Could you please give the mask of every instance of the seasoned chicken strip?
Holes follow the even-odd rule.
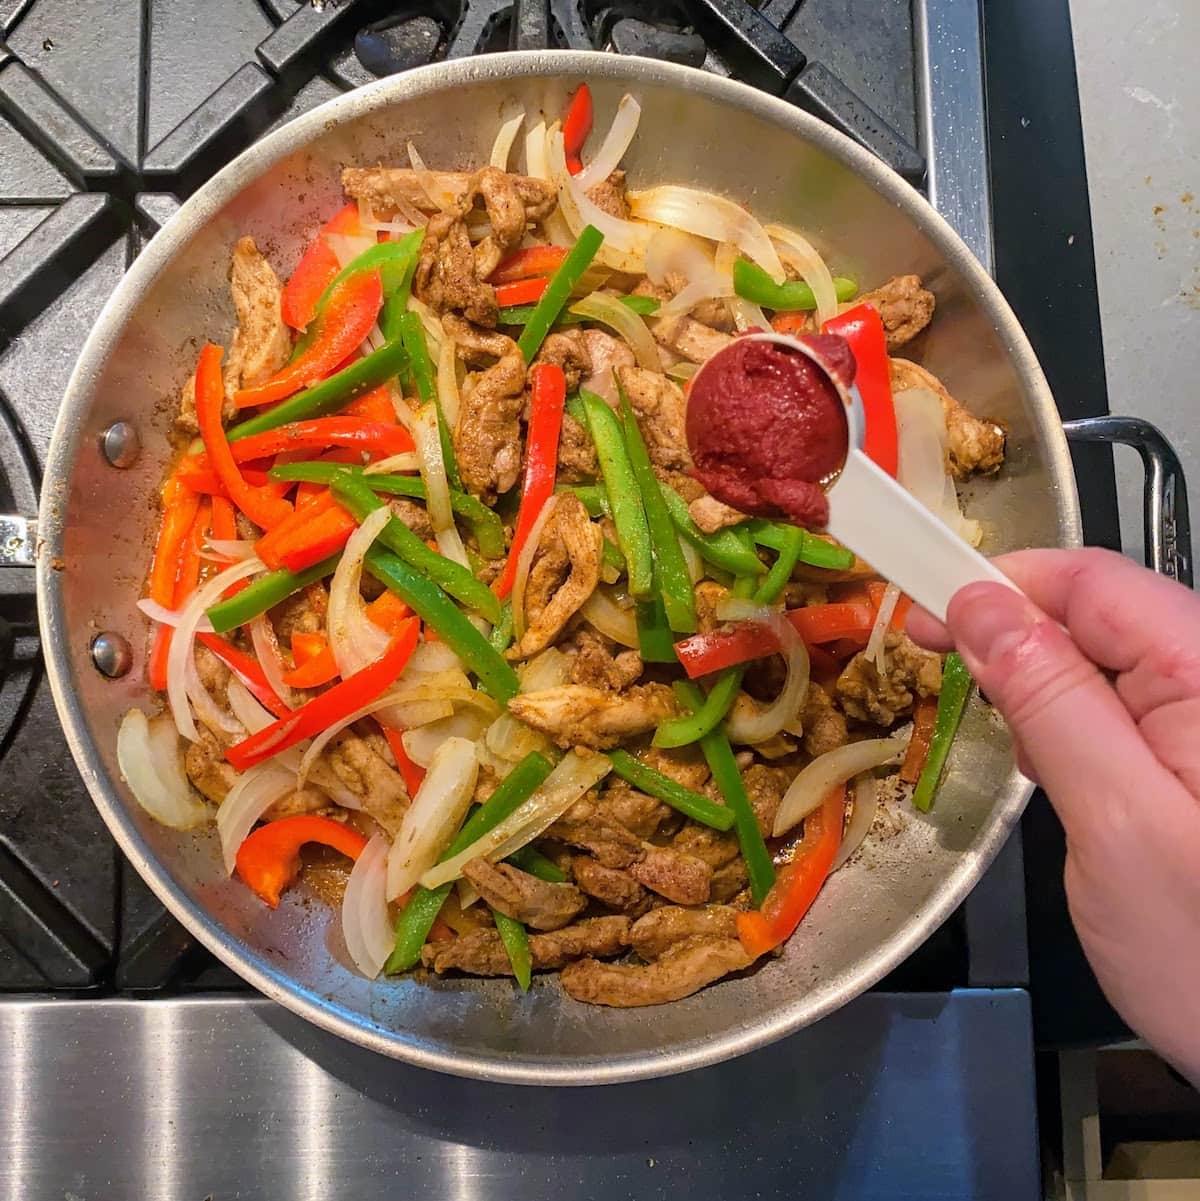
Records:
[[[643,847],[643,856],[628,868],[630,876],[648,889],[680,905],[694,905],[706,902],[709,898],[713,871],[710,865],[701,859],[674,848],[660,847],[647,843]]]
[[[697,908],[686,908],[675,906],[661,906],[636,921],[630,931],[630,937],[633,948],[638,955],[648,962],[655,960],[677,943],[698,936],[732,939],[737,937],[736,919],[737,909],[724,905],[707,905]]]
[[[671,690],[663,684],[638,685],[624,692],[611,693],[583,685],[566,685],[516,696],[508,704],[509,710],[515,717],[547,735],[564,748],[578,746],[606,749],[617,745],[626,738],[650,732],[677,712]]]
[[[590,374],[580,383],[581,387],[601,397],[614,409],[620,404],[614,376],[614,369],[634,366],[636,362],[635,355],[626,343],[600,330],[588,329],[583,334],[590,365]],[[591,475],[595,476],[596,470],[593,465]],[[593,450],[592,461],[594,465],[595,459]]]
[[[634,1007],[659,1004],[684,998],[725,975],[748,967],[753,962],[736,938],[717,938],[698,936],[671,946],[655,961],[647,965],[607,964],[589,958],[570,964],[562,970],[562,984],[568,995],[579,1001],[616,1007]]]
[[[546,931],[558,929],[570,923],[586,905],[586,900],[579,888],[571,884],[546,882],[505,863],[493,864],[480,857],[467,863],[463,869],[463,876],[472,883],[489,906],[535,930]]]
[[[487,502],[493,501],[498,493],[508,492],[518,479],[521,463],[520,419],[526,370],[524,360],[515,342],[502,334],[479,330],[453,314],[443,316],[443,327],[455,340],[459,356],[469,364],[477,365],[489,357],[497,360],[482,371],[469,376],[462,391],[458,423],[454,436],[455,449],[463,482],[468,491]]]
[[[703,533],[715,533],[724,528],[730,527],[748,519],[746,514],[718,500],[711,495],[705,494],[692,501],[688,507],[689,515]]]
[[[649,900],[647,890],[624,870],[607,867],[589,856],[579,855],[572,859],[571,870],[580,889],[589,896],[612,908],[637,915],[643,912]]]
[[[894,351],[915,338],[932,321],[936,302],[934,295],[922,287],[920,277],[914,274],[893,277],[881,286],[855,299],[853,306],[869,302],[879,311],[884,327],[888,351]]]
[[[346,734],[331,748],[323,752],[318,761],[359,799],[362,810],[375,820],[393,839],[398,832],[409,805],[409,797],[401,776],[375,750],[366,739],[352,734]],[[314,770],[314,783],[320,783]]]
[[[415,171],[405,168],[371,168],[347,167],[342,172],[342,187],[352,199],[365,201],[377,217],[388,218],[400,207],[407,206],[430,214],[439,208],[429,196]],[[430,171],[435,192],[448,208],[461,208],[473,200],[475,194],[482,193],[486,204],[487,194],[481,185],[484,172]],[[507,174],[512,189],[524,204],[527,220],[536,221],[546,217],[557,203],[553,186],[541,180],[517,174]],[[487,173],[495,168],[484,168]]]
[[[529,939],[532,964],[535,970],[555,970],[582,956],[608,957],[620,954],[628,945],[630,919],[623,915],[610,915],[588,919],[552,932],[534,934]],[[422,962],[440,975],[453,969],[481,976],[512,976],[513,969],[498,933],[491,929],[481,929],[444,943],[428,944],[422,948]]]
[[[948,457],[950,468],[957,479],[965,479],[974,474],[989,474],[998,470],[1004,461],[1006,432],[1001,423],[976,417],[950,395],[940,380],[924,368],[908,360],[892,358],[890,362],[891,387],[895,394],[913,388],[925,388],[937,395],[942,403],[948,434]]]
[[[836,683],[837,698],[847,716],[889,728],[898,717],[910,711],[916,698],[936,695],[940,692],[942,668],[940,655],[919,648],[905,633],[890,632],[886,636],[885,669],[882,674],[864,652],[857,653],[843,670]]]
[[[554,509],[542,532],[529,575],[525,596],[526,629],[519,643],[509,653],[509,658],[522,659],[536,654],[552,643],[570,619],[593,593],[600,580],[603,537],[600,528],[591,521],[581,500],[566,492],[554,498]]]
[[[685,427],[686,402],[681,389],[664,375],[634,366],[617,367],[617,376],[627,396],[646,443],[650,460],[654,466],[667,471],[689,471],[693,464],[688,448]]]

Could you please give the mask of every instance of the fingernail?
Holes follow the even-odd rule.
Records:
[[[1025,641],[1040,619],[1038,611],[1020,594],[1000,584],[980,583],[963,588],[953,599],[949,608],[947,624],[960,650],[979,664],[985,665],[995,661]]]

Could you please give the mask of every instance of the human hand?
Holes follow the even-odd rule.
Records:
[[[952,598],[945,625],[914,609],[907,628],[915,640],[937,650],[956,647],[986,696],[1005,717],[1016,740],[1019,767],[1045,789],[1063,824],[1067,840],[1065,882],[1070,911],[1086,953],[1105,993],[1130,1026],[1200,1086],[1200,596],[1111,552],[1092,550],[1029,550],[999,557],[995,562],[1027,595],[988,582],[966,586]]]

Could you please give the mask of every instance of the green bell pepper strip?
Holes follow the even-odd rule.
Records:
[[[582,400],[577,392],[566,399],[564,406],[564,412],[582,425],[587,426],[586,415]]]
[[[531,304],[518,306],[502,307],[499,311],[498,324],[504,326],[526,325],[533,316],[537,306]],[[646,316],[653,315],[660,306],[661,302],[655,298],[646,296],[628,295],[617,298],[638,315]],[[581,324],[589,319],[568,310],[560,313],[554,324],[558,325]]]
[[[390,342],[401,337],[399,320],[407,310],[413,279],[420,255],[420,250],[424,236],[424,229],[418,229],[406,235],[395,245],[411,245],[411,257],[404,263],[402,272],[398,272],[398,278],[393,278],[385,273],[383,280],[385,298],[378,323],[385,339]]]
[[[566,883],[569,877],[553,862],[530,845],[526,845],[507,857],[506,862],[546,882],[553,883]]]
[[[733,286],[738,296],[775,311],[812,310],[816,308],[816,299],[811,286],[801,281],[787,281],[782,284],[776,284],[765,270],[748,260],[739,258],[733,265]],[[856,282],[844,277],[835,277],[833,282],[838,301],[843,302],[851,299],[859,292]]]
[[[646,794],[658,798],[679,812],[705,825],[726,832],[734,825],[735,816],[732,810],[690,789],[645,764],[623,749],[618,749],[608,753],[615,774]]]
[[[526,362],[532,361],[551,327],[559,317],[577,283],[591,263],[603,241],[603,236],[595,227],[588,225],[580,233],[574,245],[556,272],[551,277],[548,287],[536,304],[518,341],[518,346]]]
[[[490,622],[497,623],[501,616],[500,602],[493,591],[475,577],[469,569],[432,549],[396,517],[391,516],[380,533],[378,541],[447,593],[468,607],[478,610]],[[364,482],[362,477],[345,472],[332,480],[330,485],[335,495],[360,523],[372,512],[386,506]]]
[[[762,605],[775,604],[790,579],[793,570],[799,561],[806,537],[805,531],[797,527],[788,527],[775,563],[752,595],[754,603]]]
[[[427,890],[418,886],[402,910],[397,920],[395,945],[384,966],[385,975],[393,975],[410,970],[420,962],[421,950],[440,911],[453,886],[453,882],[448,882],[433,890]]]
[[[502,654],[512,642],[514,633],[514,622],[511,601],[505,601],[501,607],[500,621],[495,622],[488,641],[497,652]]]
[[[667,620],[665,609],[660,598],[656,596],[647,601],[640,601],[635,604],[635,620],[638,634],[639,654],[645,663],[672,663],[677,662],[674,650],[675,637]]]
[[[217,603],[206,611],[216,633],[224,633],[247,623],[257,616],[267,611],[307,585],[318,581],[333,573],[340,557],[339,553],[299,573],[295,573],[282,569],[257,578],[235,595]]]
[[[620,421],[604,400],[592,393],[582,392],[582,397],[590,431],[595,444],[619,546],[626,560],[630,592],[636,600],[651,597],[653,587],[653,561],[649,529],[636,477],[630,461]]]
[[[372,575],[406,602],[423,621],[427,622],[478,678],[485,691],[501,704],[507,703],[519,691],[519,681],[515,671],[437,585],[416,571],[400,557],[375,545],[366,553],[365,564]]]
[[[426,335],[419,315],[414,312],[405,312],[398,320],[402,341],[408,354],[418,394],[423,403],[434,402],[437,412],[439,437],[447,478],[452,489],[462,490],[462,484],[448,424],[437,395],[433,366],[428,350]]]
[[[484,804],[475,809],[439,860],[443,861],[460,853],[507,817],[539,787],[552,771],[552,764],[537,752],[530,752],[505,778]],[[393,974],[411,969],[419,960],[422,946],[454,882],[448,882],[432,890],[417,886],[398,919],[395,947],[385,966],[385,973]]]
[[[626,562],[618,546],[604,536],[602,544],[602,561],[603,565],[623,574],[626,570]]]
[[[672,748],[690,744],[701,740],[707,735],[717,729],[731,707],[740,687],[744,668],[734,667],[720,674],[706,697],[699,693],[700,702],[695,705],[691,713],[672,718],[659,726],[652,740],[652,745],[664,748]]]
[[[602,485],[563,485],[556,485],[555,491],[561,493],[570,493],[575,495],[584,505],[590,517],[594,518],[609,515],[609,508],[607,495]]]
[[[951,652],[946,659],[930,745],[925,764],[914,790],[913,803],[916,808],[926,812],[931,808],[953,740],[957,731],[973,681],[962,660],[956,652]]]
[[[752,898],[756,906],[760,907],[775,882],[775,870],[748,796],[728,738],[723,731],[714,729],[699,741],[715,782],[734,818],[734,826],[748,873]],[[689,681],[677,681],[674,686],[678,699],[685,705],[699,705],[702,695],[697,685]]]
[[[627,456],[642,499],[652,554],[655,592],[664,609],[669,628],[676,633],[694,633],[697,628],[697,616],[691,580],[676,531],[650,460],[643,437],[624,389],[618,380],[617,385],[621,406]]]
[[[659,484],[668,511],[679,533],[697,549],[703,559],[715,566],[737,575],[754,575],[763,573],[767,569],[755,553],[753,544],[744,526],[729,527],[712,534],[705,534],[696,526],[689,515],[687,503],[674,489],[665,484]]]
[[[252,435],[265,432],[291,422],[324,416],[338,410],[398,374],[409,360],[402,342],[392,342],[315,385],[232,427],[226,434],[230,442]]]
[[[854,568],[856,558],[853,552],[807,531],[802,531],[804,535],[797,561],[828,570],[845,571]],[[790,530],[801,528],[762,519],[753,519],[746,525],[753,542],[781,553],[789,544]]]
[[[507,954],[517,982],[522,991],[528,991],[531,985],[532,959],[528,934],[522,923],[493,908],[492,913],[495,927]]]
[[[278,465],[269,472],[271,479],[329,484],[335,477],[348,471],[374,492],[425,500],[427,495],[424,481],[418,477],[383,473],[370,474],[344,464],[305,461]],[[484,558],[492,559],[502,556],[505,550],[505,537],[503,524],[497,514],[469,493],[451,489],[450,498],[453,511],[470,523]]]

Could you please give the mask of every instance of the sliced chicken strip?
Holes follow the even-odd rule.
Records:
[[[697,908],[687,908],[667,905],[653,910],[636,921],[630,931],[632,947],[639,956],[648,962],[655,960],[677,943],[698,936],[732,939],[737,937],[736,921],[737,909],[723,905],[707,905]]]
[[[922,287],[920,276],[911,274],[891,278],[880,287],[864,294],[854,300],[851,307],[868,302],[878,309],[884,326],[887,348],[893,351],[908,343],[927,327],[933,318],[936,301],[934,295]]]
[[[547,735],[564,748],[576,746],[604,749],[615,746],[625,739],[652,731],[677,712],[671,689],[661,683],[633,686],[624,692],[613,693],[582,685],[566,685],[516,696],[508,703],[509,710],[514,716]]]
[[[687,444],[685,426],[686,402],[681,389],[664,375],[634,366],[617,367],[617,376],[627,396],[646,443],[650,460],[655,467],[668,471],[689,471],[693,464]]]
[[[488,905],[531,928],[540,931],[554,930],[568,925],[588,903],[580,889],[571,884],[545,882],[506,863],[492,864],[480,857],[464,865],[463,875],[478,891]]]
[[[537,970],[555,970],[582,956],[609,957],[620,954],[628,945],[630,919],[623,915],[608,915],[584,920],[556,931],[531,935],[529,940],[532,965]],[[486,976],[509,976],[513,974],[512,967],[499,935],[492,929],[481,929],[445,943],[427,944],[422,950],[422,962],[439,974],[455,970]]]

